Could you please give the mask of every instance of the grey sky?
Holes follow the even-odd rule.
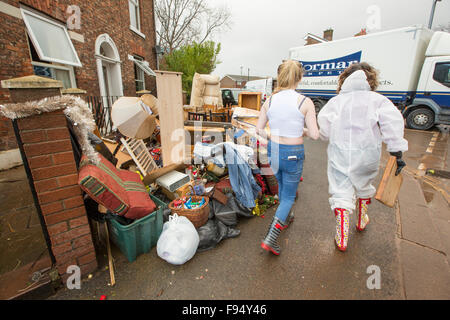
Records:
[[[222,50],[219,58],[222,62],[213,73],[222,76],[226,74],[240,74],[243,66],[243,74],[247,75],[247,68],[250,68],[250,75],[257,76],[275,76],[277,67],[282,60],[288,57],[289,48],[304,45],[303,37],[309,32],[322,37],[324,30],[330,28],[334,29],[334,39],[340,39],[352,36],[366,26],[369,15],[366,11],[372,5],[377,5],[380,9],[381,31],[419,24],[428,25],[433,0],[360,0],[356,1],[344,0],[207,0],[213,5],[226,5],[231,9],[233,25],[231,29],[215,36],[215,41],[221,42]],[[446,25],[450,22],[450,0],[443,0],[437,3],[433,26]]]

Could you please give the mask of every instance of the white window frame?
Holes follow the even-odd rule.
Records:
[[[145,61],[141,58],[136,57],[134,56],[133,58],[135,63],[135,67],[137,72],[137,77],[139,78],[135,78],[135,82],[142,82],[142,89],[140,90],[145,90],[145,74],[143,69],[139,67],[138,61],[141,62]]]
[[[61,24],[51,20],[41,15],[37,14],[32,11],[24,9],[25,8],[20,8],[22,15],[24,21],[27,28],[28,33],[33,44],[38,54],[40,59],[52,62],[79,67],[83,67],[80,61],[77,53],[74,47],[69,34],[66,27]],[[45,56],[29,23],[27,19],[26,15],[29,15],[53,25],[63,29],[64,32],[69,42],[70,46],[76,58],[76,62],[62,60],[49,57]]]
[[[75,74],[73,66],[64,66],[53,64],[33,61],[30,63],[34,66],[36,66],[47,67],[57,69],[67,71],[69,72],[71,87],[72,88],[77,88]]]
[[[143,60],[137,60],[134,56],[130,55],[128,55],[128,59],[132,61],[144,72],[148,75],[151,76],[155,76],[156,78],[156,73],[149,67],[149,63],[147,61]]]
[[[132,6],[135,11],[134,12],[136,15],[136,26],[133,26],[131,22],[131,16],[129,16],[130,20],[130,29],[137,34],[145,39],[145,35],[141,32],[141,26],[140,9],[140,5],[139,0],[129,0],[129,14],[131,14],[130,10],[131,10]]]

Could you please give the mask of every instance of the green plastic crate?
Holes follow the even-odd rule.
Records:
[[[112,219],[107,221],[108,223],[110,238],[115,245],[118,246],[122,253],[125,255],[129,262],[133,262],[141,254],[149,252],[152,247],[156,245],[162,231],[163,223],[163,211],[167,206],[167,204],[150,194],[151,199],[156,203],[157,209],[152,213],[136,221],[129,225],[123,225]]]

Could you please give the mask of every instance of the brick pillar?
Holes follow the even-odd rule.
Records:
[[[67,277],[66,270],[69,265],[79,265],[83,276],[97,269],[97,262],[90,229],[80,187],[77,182],[78,174],[65,115],[61,110],[20,119],[16,121],[15,128],[24,161],[28,164],[32,189],[35,194],[35,200],[38,211],[42,215],[44,226],[48,233],[51,250],[54,256],[59,275],[64,281]],[[55,83],[45,85],[41,89],[36,82],[31,87],[28,80],[26,88],[20,88],[15,78],[7,82],[16,82],[13,90],[10,86],[11,96],[17,98],[14,102],[31,101],[30,97],[35,98],[43,98],[42,95],[59,95],[60,87]],[[45,82],[42,77],[39,82]]]

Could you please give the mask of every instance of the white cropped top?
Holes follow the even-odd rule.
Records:
[[[271,132],[273,134],[282,137],[295,138],[302,137],[305,119],[303,114],[300,112],[300,108],[306,98],[307,97],[302,98],[300,103],[298,102],[301,95],[294,90],[284,90],[272,96],[268,108],[267,115]]]

